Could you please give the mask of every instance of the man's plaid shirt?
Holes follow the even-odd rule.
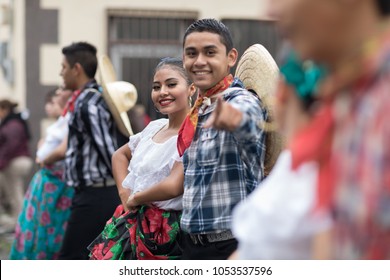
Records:
[[[268,116],[259,99],[255,94],[244,89],[240,80],[235,79],[231,87],[223,93],[224,100],[239,110],[243,113],[243,119],[239,127],[233,132],[222,131],[211,128],[205,129],[203,125],[214,109],[216,104],[215,102],[204,111],[200,111],[196,131],[192,143],[183,156],[183,160],[185,176],[183,200],[183,210],[181,226],[184,231],[195,234],[200,233],[220,232],[231,228],[231,214],[234,207],[258,186],[259,182],[264,178],[265,134],[260,125]]]

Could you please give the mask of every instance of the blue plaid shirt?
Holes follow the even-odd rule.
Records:
[[[186,232],[194,234],[200,234],[223,231],[231,229],[232,209],[242,200],[257,187],[259,183],[264,177],[265,139],[265,133],[259,124],[267,118],[267,113],[256,95],[244,89],[241,80],[235,79],[231,87],[223,93],[224,100],[243,113],[243,119],[239,127],[233,132],[218,130],[211,128],[206,129],[202,127],[216,106],[216,102],[200,113],[196,130],[192,143],[183,156],[183,162],[185,175],[183,201],[183,210],[181,222],[182,229]]]

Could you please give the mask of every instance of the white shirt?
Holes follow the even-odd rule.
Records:
[[[233,232],[239,243],[238,254],[238,259],[312,259],[312,239],[315,234],[328,229],[331,225],[331,219],[327,214],[314,211],[316,202],[318,167],[316,163],[312,162],[301,164],[296,170],[292,170],[292,157],[290,151],[285,150],[280,155],[271,173],[247,199],[239,204],[233,211]]]
[[[46,129],[46,136],[43,143],[37,151],[36,155],[39,160],[42,161],[50,154],[51,154],[58,145],[67,137],[69,129],[68,126],[69,115],[68,114],[65,116],[61,116],[51,125]]]
[[[177,149],[177,135],[170,138],[163,143],[157,143],[153,141],[152,137],[168,123],[168,119],[161,119],[150,122],[149,124],[142,132],[130,137],[129,143],[129,147],[132,153],[132,157],[128,166],[129,173],[124,180],[122,184],[124,188],[130,188],[134,194],[135,193],[146,189],[161,181],[169,175],[173,166],[176,161],[180,160]],[[170,210],[182,210],[182,196],[179,197],[164,201],[154,202],[153,204],[161,209]]]

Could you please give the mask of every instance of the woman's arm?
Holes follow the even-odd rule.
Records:
[[[332,233],[332,229],[328,229],[328,230],[315,234],[312,243],[313,252],[312,253],[312,259],[317,260],[328,260],[332,259],[331,251],[332,245],[331,237]]]
[[[163,180],[152,187],[140,192],[138,192],[130,196],[127,201],[127,208],[133,208],[138,206],[156,201],[162,201],[174,198],[179,196],[183,193],[184,189],[183,185],[184,181],[184,170],[182,162],[175,162],[175,163],[171,171],[170,175]]]
[[[112,156],[112,168],[113,174],[121,201],[124,208],[127,210],[126,202],[129,197],[131,193],[130,189],[123,188],[122,183],[128,173],[128,166],[130,161],[132,157],[131,151],[127,143],[121,147],[117,150],[116,150]]]
[[[37,144],[37,149],[39,149],[43,144],[45,140],[45,138],[41,138],[41,140],[40,138]]]

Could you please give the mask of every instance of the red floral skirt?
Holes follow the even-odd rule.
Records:
[[[139,259],[151,259],[155,260],[172,259],[180,259],[182,252],[179,243],[181,211],[170,211],[164,210],[154,207],[143,206],[137,210],[124,212],[123,206],[119,205],[115,211],[112,218],[108,220],[103,231],[88,247],[90,251],[90,258],[96,260],[123,260],[128,259],[132,260]]]

